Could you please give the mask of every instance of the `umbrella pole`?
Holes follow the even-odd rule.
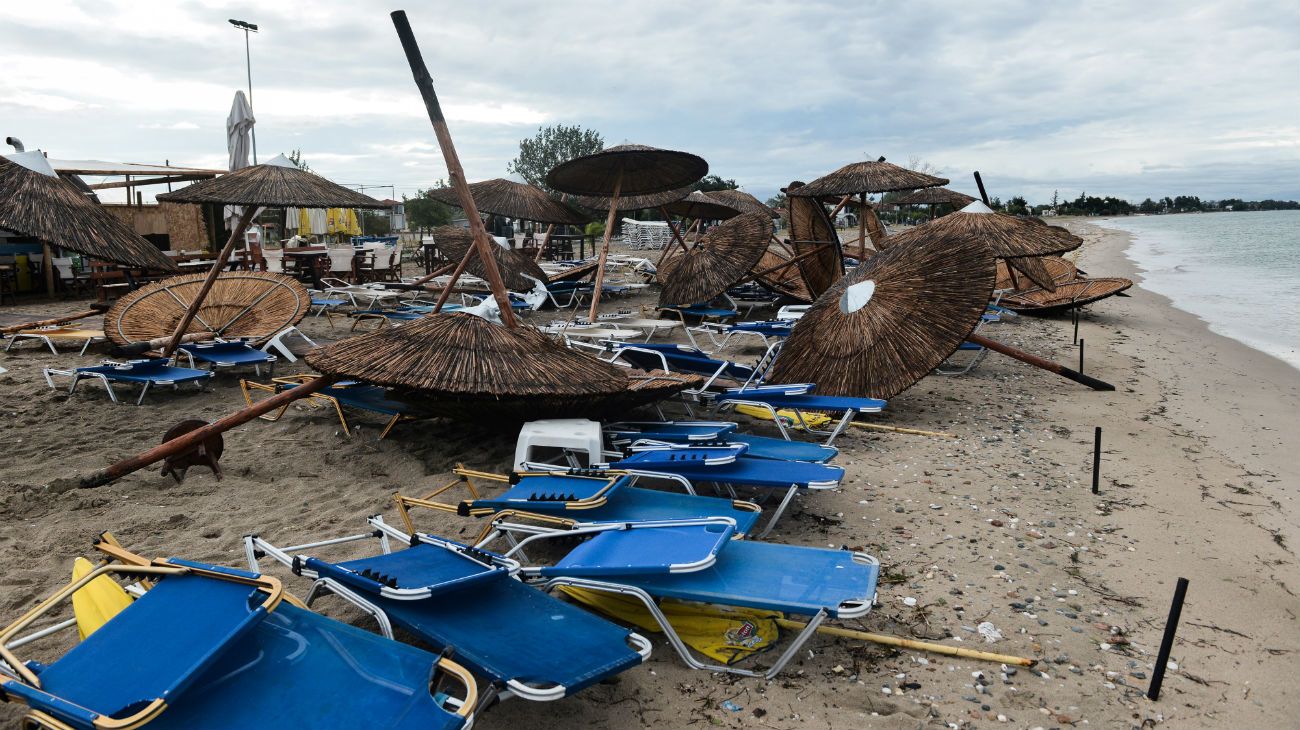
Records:
[[[440,312],[459,278],[467,266],[469,261],[476,252],[476,248],[472,245],[466,251],[459,263],[456,266],[448,282],[441,292],[433,310],[435,313]]]
[[[865,259],[866,247],[866,193],[860,193],[861,205],[858,215],[859,231],[859,248],[857,257],[860,263]]]
[[[434,270],[430,273],[415,280],[408,285],[412,287],[420,286],[437,277],[454,270],[457,266],[449,264]]]
[[[211,437],[224,432],[293,401],[310,395],[336,382],[336,377],[325,375],[284,391],[207,425],[156,446],[135,456],[115,463],[80,480],[79,487],[89,488],[102,486],[171,456],[193,449]]]
[[[0,328],[0,334],[11,334],[30,328],[59,325],[97,315],[103,315],[101,311],[92,309],[75,314],[61,317],[30,322]]]
[[[47,242],[43,247],[42,265],[44,276],[47,297],[53,298],[55,285],[54,270],[52,260],[52,248]]]
[[[816,630],[820,634],[865,641],[902,648],[931,652],[939,654],[1000,663],[1014,666],[1031,667],[1036,666],[1037,660],[1013,656],[949,646],[935,643],[901,638],[887,635],[820,625]],[[776,619],[776,623],[781,627],[793,630],[802,630],[806,627],[804,623],[787,619]]]
[[[977,334],[972,334],[967,337],[968,341],[1061,376],[1100,391],[1115,391],[1115,386],[1083,374],[1048,360]]]
[[[199,291],[189,305],[179,322],[169,342],[162,350],[162,357],[167,358],[173,354],[228,260],[237,242],[243,235],[257,210],[257,205],[247,205],[225,245],[219,253]]]
[[[535,255],[534,262],[540,262],[545,252],[554,229],[555,225],[554,223],[549,223],[545,233],[543,239],[539,245],[537,253]]]
[[[476,244],[471,250],[477,249],[490,287],[499,307],[504,324],[509,328],[517,325],[505,286],[489,246],[497,244],[489,240],[471,193],[433,86],[431,76],[425,64],[404,11],[393,11],[391,16],[416,84],[421,94],[448,170],[449,178],[468,219]]]
[[[852,198],[852,193],[844,196],[832,211],[829,216],[832,222],[836,216]]]
[[[661,266],[673,249],[674,244],[680,244],[684,251],[688,250],[685,243],[681,238],[679,232],[670,215],[662,205],[658,208],[664,216],[670,228],[673,238],[663,252],[655,267]]]
[[[602,247],[599,257],[591,305],[589,311],[589,321],[593,322],[597,321],[597,312],[601,295],[610,243],[623,180],[623,171],[620,170],[614,185],[610,209],[608,213],[604,233]]]

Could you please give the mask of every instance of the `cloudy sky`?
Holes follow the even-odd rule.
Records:
[[[628,141],[695,152],[709,160],[712,170],[764,199],[792,179],[809,180],[850,162],[883,155],[892,161],[925,160],[953,180],[952,187],[974,193],[970,171],[980,169],[994,196],[1024,195],[1034,202],[1086,193],[1130,197],[1194,194],[1207,198],[1300,198],[1300,2],[1270,2],[924,2],[600,2],[412,2],[406,8],[443,102],[462,161],[471,180],[504,175],[519,142],[545,123],[579,124],[600,131],[609,145]],[[447,174],[388,16],[395,4],[347,0],[231,2],[200,0],[17,0],[5,4],[0,34],[0,137],[14,135],[54,158],[225,166],[225,124],[234,91],[245,86],[244,36],[225,21],[237,17],[261,26],[252,38],[253,88],[260,158],[299,148],[313,169],[344,184],[393,185],[399,198]]]

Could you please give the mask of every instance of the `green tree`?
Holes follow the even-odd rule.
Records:
[[[545,176],[551,169],[564,162],[583,156],[597,153],[604,149],[603,137],[595,130],[584,129],[580,126],[553,125],[538,128],[538,133],[531,138],[519,142],[519,154],[508,166],[508,171],[521,176],[529,183],[545,188]]]
[[[383,236],[387,235],[391,232],[390,219],[387,212],[371,211],[365,211],[362,216],[361,223],[362,230],[364,235],[373,236]]]
[[[768,199],[765,203],[770,209],[787,208],[787,197],[785,193],[778,193]]]
[[[301,149],[296,148],[292,152],[287,154],[286,156],[295,166],[304,171],[311,172],[312,170],[303,159]]]
[[[1029,215],[1028,203],[1024,197],[1017,195],[1012,198],[1007,202],[1005,212],[1014,215]]]
[[[738,189],[739,186],[734,179],[724,179],[719,176],[714,174],[710,174],[698,181],[692,186],[692,190],[706,192]]]
[[[414,198],[407,198],[404,194],[403,199],[406,214],[409,225],[421,231],[450,224],[454,217],[456,209],[431,197],[431,190],[419,190]],[[437,188],[446,187],[440,180]]]

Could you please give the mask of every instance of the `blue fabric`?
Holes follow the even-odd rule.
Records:
[[[752,457],[791,461],[799,461],[819,463],[827,463],[839,453],[837,448],[808,442],[792,441],[743,433],[729,433],[724,438],[729,441],[745,443],[749,448],[745,455]]]
[[[542,569],[540,574],[550,576],[624,576],[633,574],[666,575],[676,566],[692,566],[711,561],[735,533],[733,525],[721,524],[631,528],[602,532],[578,545],[553,566]]]
[[[272,358],[268,353],[256,349],[242,342],[225,342],[206,344],[189,344],[180,348],[193,356],[196,361],[212,363],[232,363],[238,365],[247,365],[271,362]]]
[[[156,358],[146,360],[130,361],[124,366],[104,365],[78,368],[77,372],[85,373],[90,372],[103,374],[110,380],[114,381],[140,383],[166,381],[181,383],[209,378],[213,375],[209,371],[203,370],[170,366],[167,358]]]
[[[488,507],[495,509],[512,509],[535,510],[549,502],[560,508],[564,502],[580,502],[596,498],[607,485],[608,479],[559,475],[542,475],[538,476],[524,476],[511,488],[494,498],[474,500],[470,505],[475,508]],[[626,485],[629,479],[619,478],[610,489],[610,493]]]
[[[723,367],[722,375],[736,379],[747,379],[754,374],[753,368],[728,361],[714,359],[693,348],[670,344],[656,343],[638,343],[635,348],[620,350],[624,359],[643,369],[653,369],[662,367],[663,362],[659,358],[636,350],[652,350],[662,354],[670,369],[678,371],[706,375],[712,375]]]
[[[728,328],[733,331],[755,332],[765,336],[780,337],[787,337],[792,330],[794,322],[782,320],[744,322],[733,325]]]
[[[710,442],[706,444],[683,444],[662,448],[654,448],[632,452],[640,455],[640,468],[651,469],[656,463],[670,466],[681,462],[711,466],[722,465],[736,459],[748,450],[748,445],[741,443],[726,443]]]
[[[375,596],[368,597],[396,624],[431,644],[435,649],[454,648],[454,660],[479,673],[500,681],[513,679],[538,685],[563,684],[568,694],[639,664],[640,656],[625,643],[629,631],[513,579],[505,579],[420,601],[404,601]]]
[[[839,411],[854,410],[860,412],[878,412],[888,404],[885,400],[870,398],[842,396],[831,396],[811,394],[785,395],[752,392],[746,389],[730,389],[722,396],[728,400],[747,400],[766,403],[780,409],[785,408],[814,411]]]
[[[320,392],[324,394],[337,399],[342,405],[389,415],[407,414],[417,410],[410,404],[388,398],[388,391],[384,388],[372,385],[358,385],[345,387],[329,387]]]
[[[805,462],[792,462],[741,456],[734,463],[722,465],[705,465],[682,461],[672,463],[654,462],[646,465],[645,470],[677,474],[693,482],[710,482],[759,487],[786,488],[793,486],[806,487],[810,485],[823,486],[837,483],[842,479],[844,471],[841,467]],[[611,464],[611,468],[641,469],[649,452],[641,452]]]
[[[370,592],[378,592],[381,586],[411,590],[428,589],[435,593],[457,590],[496,580],[508,579],[508,572],[502,568],[483,564],[456,551],[429,544],[420,544],[404,550],[335,564],[312,558],[307,558],[306,565],[323,576],[333,577],[348,585]]]
[[[979,351],[984,349],[984,347],[975,343],[967,341],[963,341],[960,345],[958,349],[964,351]]]
[[[610,424],[606,429],[606,433],[616,440],[633,440],[644,439],[675,442],[702,441],[711,441],[720,439],[723,434],[730,434],[736,431],[736,424],[731,422],[625,422]]]
[[[329,298],[320,299],[316,298],[311,298],[311,306],[318,306],[331,307],[340,306],[348,303],[349,300]]]
[[[498,509],[512,507],[549,515],[557,515],[583,522],[608,522],[689,519],[719,516],[732,518],[736,523],[738,533],[750,533],[760,516],[759,512],[736,508],[730,499],[631,487],[622,487],[608,494],[606,503],[596,508],[566,510],[560,502],[532,502],[526,505],[511,504],[504,507],[496,505],[495,500],[480,500],[473,503],[474,507],[488,506]]]
[[[685,307],[670,307],[667,309],[674,309],[691,316],[704,317],[725,318],[738,316],[738,311],[731,309],[697,304]]]
[[[283,603],[242,641],[226,653],[174,704],[146,726],[151,730],[228,730],[232,728],[311,728],[315,730],[354,730],[361,727],[388,730],[456,730],[464,726],[463,720],[439,706],[428,690],[430,677],[437,658],[428,652]],[[159,650],[168,644],[142,639],[141,645]],[[117,662],[99,667],[102,677],[105,667],[122,667]]]
[[[144,703],[160,698],[170,703],[186,689],[196,677],[267,615],[260,605],[263,598],[256,587],[200,576],[170,575],[39,674],[43,692],[12,681],[3,685],[6,692],[24,697],[31,707],[41,709],[74,724],[85,725],[88,716],[124,717],[141,709]],[[67,702],[88,711],[69,714]],[[65,702],[52,701],[51,695]]]
[[[834,616],[840,603],[852,600],[870,600],[875,594],[880,567],[854,563],[850,552],[846,551],[737,540],[731,540],[721,550],[714,565],[696,572],[656,575],[637,574],[606,578],[611,581],[637,586],[654,596],[807,615],[811,615],[824,608]]]

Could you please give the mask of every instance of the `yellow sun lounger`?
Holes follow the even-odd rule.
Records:
[[[70,341],[85,340],[80,352],[83,356],[91,344],[107,340],[104,330],[86,329],[62,326],[49,326],[22,330],[12,335],[5,349],[6,353],[21,339],[29,339],[42,341],[50,349],[53,354],[59,354],[53,341],[58,340]]]

